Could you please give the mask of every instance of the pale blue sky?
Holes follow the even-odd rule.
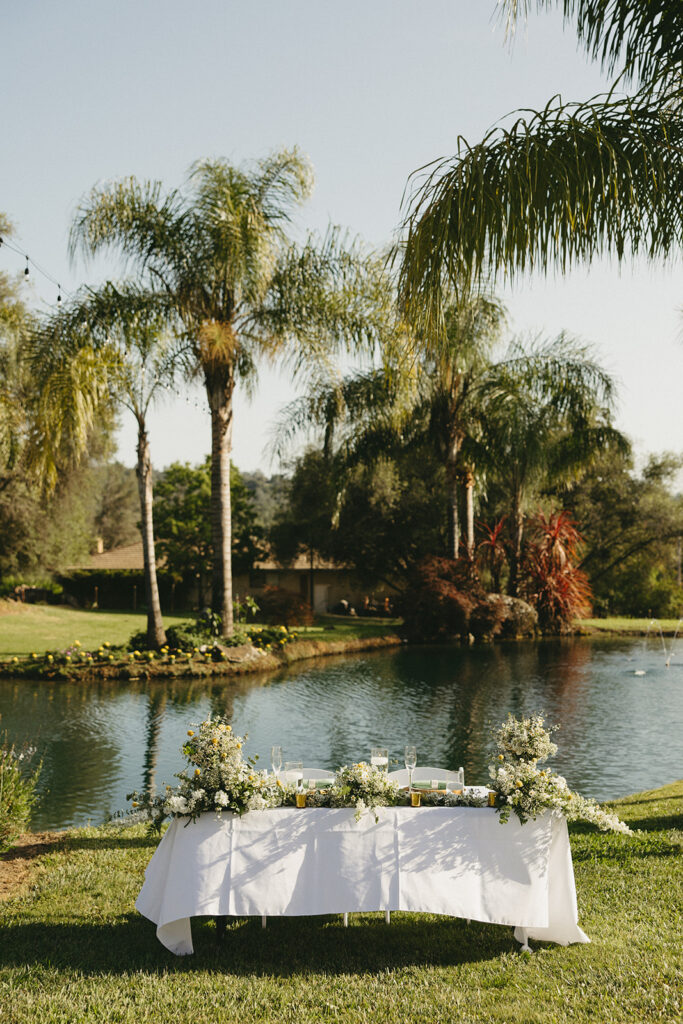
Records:
[[[605,80],[577,49],[571,27],[565,33],[558,15],[534,16],[509,50],[496,20],[494,0],[208,0],[194,6],[179,0],[37,0],[33,4],[2,5],[0,206],[17,224],[17,243],[67,288],[115,270],[100,263],[93,269],[69,266],[66,253],[68,226],[79,198],[99,180],[131,174],[159,178],[171,187],[180,184],[192,161],[221,155],[237,162],[295,143],[308,153],[316,170],[316,192],[301,216],[300,229],[323,228],[332,220],[380,246],[389,240],[400,219],[400,202],[409,173],[419,166],[455,151],[458,134],[475,143],[496,120],[517,107],[542,107],[554,93],[582,100],[605,88]],[[618,422],[643,452],[681,447],[680,382],[683,378],[681,266],[617,268],[605,261],[562,278],[535,279],[504,291],[516,331],[554,333],[564,328],[595,344],[601,359],[622,383]],[[210,449],[209,424],[200,390],[190,402],[170,400],[152,419],[153,459],[159,468],[176,459],[198,461]],[[265,370],[255,402],[236,396],[234,459],[240,469],[270,468],[262,453],[273,412],[294,393],[286,376]],[[134,463],[134,429],[124,418],[120,435],[120,458]],[[32,274],[35,304],[55,302],[55,288]],[[0,270],[23,270],[20,259],[0,248]]]

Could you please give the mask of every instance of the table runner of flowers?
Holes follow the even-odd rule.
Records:
[[[186,817],[189,823],[203,813],[228,811],[240,815],[248,811],[296,806],[297,785],[257,768],[258,757],[244,756],[245,737],[236,735],[229,724],[221,718],[210,718],[189,729],[182,750],[188,765],[175,776],[180,781],[176,787],[167,786],[164,793],[152,798],[135,792],[128,796],[136,812],[148,817],[153,828],[158,830],[166,817]],[[614,814],[604,810],[594,801],[571,791],[564,778],[546,767],[538,767],[558,751],[541,714],[519,719],[510,714],[493,736],[496,750],[489,769],[493,804],[503,824],[513,811],[522,823],[546,811],[558,812],[570,821],[581,820],[595,824],[600,830],[630,833],[630,829]],[[336,772],[332,785],[324,789],[306,790],[306,807],[355,807],[357,820],[368,810],[376,814],[377,807],[410,805],[410,795],[384,772],[364,762],[341,766]],[[425,792],[420,795],[421,804],[429,806],[484,806],[489,799],[465,791],[459,792]]]

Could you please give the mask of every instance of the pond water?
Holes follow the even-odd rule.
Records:
[[[284,760],[301,760],[310,767],[331,767],[369,757],[371,745],[386,746],[401,767],[405,743],[417,745],[418,763],[453,768],[464,765],[467,783],[486,783],[491,732],[507,715],[542,711],[562,728],[556,737],[560,750],[553,763],[575,789],[602,800],[665,784],[683,776],[683,642],[667,669],[662,648],[641,640],[574,640],[475,647],[401,648],[383,652],[303,662],[279,673],[218,681],[119,684],[0,680],[0,729],[11,741],[35,743],[43,759],[39,804],[32,820],[34,830],[105,821],[109,813],[126,808],[125,794],[134,788],[171,783],[184,764],[179,749],[188,727],[209,714],[225,714],[239,733],[248,733],[247,753],[261,755],[261,765],[268,768],[271,745],[281,744]]]

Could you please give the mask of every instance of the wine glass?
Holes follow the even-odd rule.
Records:
[[[279,746],[273,746],[271,750],[271,765],[275,776],[277,777],[282,767],[282,748]]]
[[[416,765],[417,759],[416,746],[406,746],[404,754],[404,763],[409,772],[409,789],[412,789],[412,775]]]

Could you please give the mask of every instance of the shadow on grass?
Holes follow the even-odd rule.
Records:
[[[71,970],[91,976],[124,975],[141,971],[158,974],[222,970],[231,975],[287,977],[304,974],[369,974],[410,966],[447,966],[492,960],[519,949],[510,928],[446,918],[423,920],[412,915],[395,915],[390,926],[385,925],[383,915],[352,915],[349,929],[343,928],[340,917],[272,918],[264,931],[259,919],[233,919],[221,943],[217,943],[213,919],[193,919],[194,957],[176,957],[160,945],[156,937],[154,924],[133,913],[113,924],[73,923],[56,924],[16,923],[0,929],[0,966]]]

